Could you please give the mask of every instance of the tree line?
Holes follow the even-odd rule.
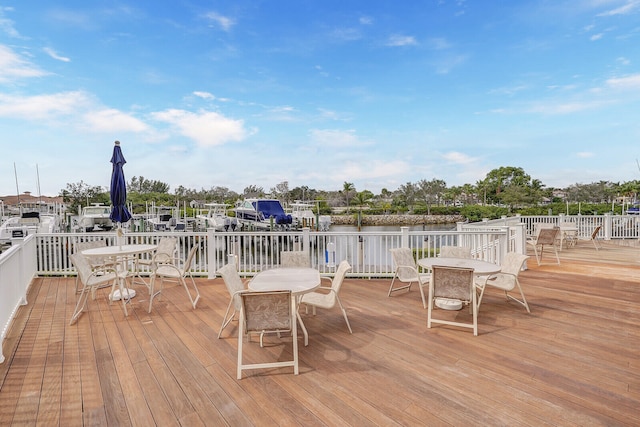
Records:
[[[565,188],[546,187],[540,180],[534,179],[520,167],[507,166],[494,169],[474,184],[465,184],[461,186],[448,186],[444,180],[435,178],[430,180],[422,179],[415,183],[409,182],[394,190],[383,188],[378,195],[367,189],[357,190],[353,183],[345,182],[341,189],[327,191],[301,186],[290,189],[288,181],[284,181],[266,191],[263,187],[252,185],[245,187],[240,194],[226,187],[218,186],[197,190],[178,186],[171,194],[169,185],[160,181],[147,179],[141,176],[132,178],[127,184],[128,202],[134,206],[134,212],[142,213],[149,202],[159,205],[196,207],[200,204],[211,202],[234,204],[236,200],[246,198],[275,198],[281,200],[285,206],[294,201],[313,201],[320,209],[321,214],[329,213],[335,208],[340,207],[349,212],[366,209],[368,213],[393,214],[403,213],[418,214],[462,214],[470,218],[478,215],[472,214],[480,207],[487,207],[480,215],[491,217],[534,209],[564,209],[564,204],[584,203],[587,210],[590,203],[603,213],[603,205],[608,206],[622,200],[626,203],[637,202],[640,189],[640,180],[618,183],[603,181],[586,184],[577,183]],[[92,203],[110,204],[108,188],[90,185],[81,181],[68,184],[60,193],[70,210],[75,211],[81,206]]]

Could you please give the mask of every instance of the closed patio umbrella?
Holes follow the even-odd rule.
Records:
[[[115,144],[111,161],[113,166],[112,171],[110,191],[110,195],[112,206],[112,210],[110,216],[111,220],[118,224],[118,244],[122,245],[120,238],[122,235],[122,224],[130,220],[131,216],[126,206],[126,182],[123,170],[123,166],[126,162],[121,150],[119,141],[115,141]],[[131,298],[135,296],[135,290],[131,289],[125,289],[126,298]],[[119,290],[115,290],[111,298],[113,300],[118,300],[122,297]]]
[[[126,162],[123,156],[119,141],[115,141],[115,144],[111,161],[113,165],[111,180],[110,195],[112,206],[112,210],[110,216],[111,220],[119,224],[119,226],[132,218],[126,206],[126,181],[124,176],[123,167]]]

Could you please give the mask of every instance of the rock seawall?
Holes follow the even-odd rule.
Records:
[[[361,225],[370,226],[390,226],[401,225],[411,226],[427,224],[451,224],[465,220],[464,216],[458,215],[362,215]],[[336,225],[357,225],[357,215],[331,215],[331,224]]]

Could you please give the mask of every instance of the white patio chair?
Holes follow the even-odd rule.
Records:
[[[602,247],[600,242],[599,233],[602,227],[602,225],[600,225],[595,228],[590,237],[590,239],[596,249],[597,250],[598,250]]]
[[[187,294],[193,308],[195,309],[200,298],[200,294],[194,279],[190,271],[192,263],[198,248],[198,244],[194,244],[190,250],[184,263],[181,266],[178,259],[174,259],[174,263],[164,263],[156,264],[151,276],[149,287],[149,305],[148,312],[151,313],[153,298],[157,295],[161,293],[163,286],[165,280],[177,282],[183,286]],[[194,290],[195,298],[192,294],[187,285],[186,280],[187,276],[190,280]],[[160,278],[160,290],[155,291],[155,280]]]
[[[305,310],[310,306],[312,307],[314,316],[316,313],[316,307],[327,309],[333,308],[337,303],[341,310],[349,331],[352,334],[352,330],[347,315],[346,311],[339,297],[339,293],[344,281],[346,274],[351,268],[350,264],[344,259],[338,266],[335,274],[331,282],[331,287],[322,286],[319,288],[322,292],[313,291],[309,293],[303,294],[299,302],[306,305]]]
[[[80,253],[87,249],[91,249],[101,247],[106,247],[106,239],[98,239],[83,242],[79,242],[75,243],[75,253]],[[87,259],[90,264],[92,269],[98,269],[102,268],[106,265],[113,267],[114,261],[109,259],[106,257],[99,257],[87,257]],[[76,293],[81,292],[80,284],[81,284],[79,274],[76,278]]]
[[[229,263],[217,270],[217,274],[221,275],[230,296],[230,300],[228,305],[218,334],[219,339],[223,330],[233,319],[235,316],[236,312],[240,313],[241,305],[241,301],[238,293],[246,289],[247,287],[245,281],[244,283],[237,271],[237,266],[235,261]],[[229,316],[229,314],[233,306],[233,310]]]
[[[519,281],[518,276],[529,256],[512,252],[508,252],[504,257],[501,267],[501,272],[488,276],[483,276],[475,279],[476,286],[480,293],[477,299],[478,310],[479,308],[487,287],[493,287],[503,290],[508,301],[512,300],[523,306],[530,314],[530,309]],[[508,293],[517,288],[522,299],[518,299]]]
[[[108,265],[93,267],[87,257],[78,252],[69,257],[76,270],[80,281],[83,285],[74,311],[70,320],[70,325],[74,324],[80,316],[86,307],[89,292],[91,292],[92,299],[95,299],[95,289],[102,286],[111,284],[113,294],[116,284],[119,284],[121,294],[124,294],[122,282],[126,277],[127,272],[121,272],[120,277],[114,265]],[[127,316],[126,302],[125,298],[122,298],[123,310]]]
[[[447,267],[433,265],[432,276],[429,286],[429,297],[427,327],[431,328],[432,323],[436,323],[463,327],[472,329],[475,337],[478,333],[477,322],[478,305],[477,307],[477,296],[474,287],[474,270],[465,268]],[[448,300],[457,300],[464,304],[471,305],[472,323],[458,322],[453,320],[439,319],[433,317],[435,299],[442,298]]]
[[[576,223],[569,221],[565,221],[559,223],[560,231],[560,250],[562,250],[565,241],[567,248],[576,246],[578,234],[578,229]]]
[[[556,257],[557,263],[559,266],[560,262],[558,251],[557,241],[560,230],[557,226],[552,228],[539,228],[537,236],[527,239],[527,243],[533,246],[538,265],[541,265],[541,261],[545,245],[547,246],[551,246],[553,250]],[[540,251],[538,254],[538,245],[540,247]]]
[[[132,280],[134,284],[138,281],[145,285],[148,289],[150,285],[141,275],[142,268],[144,268],[148,271],[153,271],[155,265],[165,263],[173,263],[175,258],[175,254],[177,247],[178,239],[174,237],[162,237],[158,242],[157,248],[150,258],[144,258],[139,255],[135,260],[134,275]]]
[[[430,273],[420,273],[414,259],[412,250],[409,248],[394,248],[389,250],[391,254],[396,267],[393,278],[388,291],[388,297],[393,292],[405,289],[410,291],[412,283],[417,283],[422,298],[423,306],[426,310],[427,307],[425,295],[423,288],[427,286],[431,275]],[[397,278],[402,283],[406,283],[406,285],[394,288],[394,283]]]
[[[238,294],[241,302],[239,326],[238,330],[237,379],[241,379],[243,370],[293,366],[295,375],[299,374],[298,359],[297,326],[295,313],[296,309],[295,299],[291,296],[291,291],[272,291],[270,292],[242,292]],[[245,336],[250,343],[251,334],[259,334],[262,348],[262,336],[266,333],[277,333],[279,337],[282,332],[292,332],[292,360],[245,364],[243,361],[244,343]]]

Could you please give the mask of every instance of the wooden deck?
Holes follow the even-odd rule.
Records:
[[[300,375],[294,376],[290,368],[247,372],[242,380],[236,380],[237,321],[232,323],[218,340],[216,336],[229,298],[221,279],[198,281],[203,296],[196,311],[190,308],[184,291],[172,285],[155,302],[151,316],[145,312],[146,291],[141,287],[127,319],[119,304],[108,305],[104,289],[75,326],[67,326],[75,303],[74,278],[38,278],[32,283],[27,306],[22,307],[5,343],[6,362],[0,366],[0,426],[11,425],[142,425],[307,425],[510,425],[616,426],[640,423],[640,248],[606,245],[597,253],[590,242],[579,242],[578,246],[561,252],[562,265],[547,264],[539,267],[533,258],[520,277],[533,313],[504,300],[497,291],[487,292],[479,313],[479,337],[466,330],[443,326],[426,329],[426,314],[416,289],[387,298],[388,280],[346,280],[342,295],[354,332],[350,335],[338,310],[303,316],[311,337],[309,347],[299,346]],[[267,337],[264,352],[274,360],[290,350],[290,343]],[[249,357],[265,356],[254,341]],[[463,319],[468,310],[446,313]]]

